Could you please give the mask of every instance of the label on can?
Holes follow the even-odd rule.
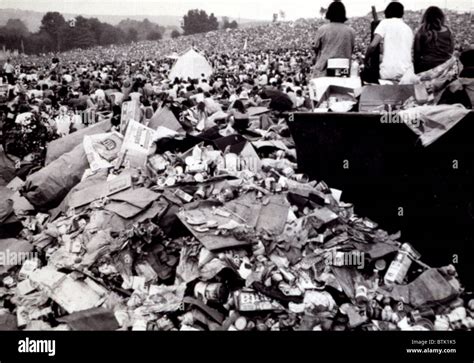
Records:
[[[408,254],[404,252],[400,252],[395,259],[391,264],[385,276],[384,280],[386,284],[402,283],[407,273],[409,268],[411,265],[412,261]]]
[[[198,282],[195,287],[194,291],[196,297],[201,299],[205,301],[211,301],[220,302],[225,300],[227,296],[224,285],[220,283],[210,283]]]
[[[195,197],[203,199],[206,197],[206,193],[205,189],[201,187],[201,188],[198,189],[195,193]]]
[[[200,164],[193,164],[186,167],[186,172],[195,174],[196,173],[202,173],[207,171],[207,165],[202,163],[198,163]]]
[[[221,301],[225,300],[226,296],[224,285],[219,283],[216,283],[212,284],[208,284],[206,287],[205,292],[205,296],[207,300],[214,301]]]
[[[277,310],[282,307],[275,301],[271,299],[266,296],[252,290],[244,290],[242,291],[236,291],[234,294],[235,305],[239,311],[266,311]]]
[[[366,286],[362,285],[358,285],[356,288],[355,295],[356,301],[358,305],[365,305],[368,301],[368,290]]]

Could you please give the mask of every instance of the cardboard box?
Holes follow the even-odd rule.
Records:
[[[134,120],[138,122],[140,122],[141,118],[141,112],[140,105],[138,101],[127,101],[129,102],[124,102],[122,106],[121,123],[121,130],[122,134],[125,134],[128,124],[130,120]]]
[[[125,156],[125,161],[130,162],[130,166],[135,167],[145,167],[150,149],[156,136],[156,131],[147,127],[132,119],[131,119],[128,124],[121,151]]]
[[[359,109],[360,112],[381,112],[390,106],[394,111],[401,107],[409,97],[415,97],[415,90],[414,85],[373,85],[371,86],[367,86],[363,88],[360,98]]]
[[[343,101],[351,101],[356,102],[356,100],[353,95],[354,91],[354,89],[346,87],[331,85],[326,90],[318,102],[315,108],[319,108],[323,103],[327,101],[332,97],[336,97],[338,102]]]
[[[331,86],[337,86],[342,87],[349,88],[354,91],[362,87],[362,83],[360,77],[348,77],[350,78],[342,77],[322,77],[318,78],[311,79],[309,86],[310,92],[310,99],[319,102],[322,97],[327,90]]]

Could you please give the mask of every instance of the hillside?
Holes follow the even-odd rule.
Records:
[[[141,21],[146,18],[151,22],[156,23],[164,27],[175,27],[179,28],[181,24],[182,16],[153,15],[118,16],[110,15],[92,15],[84,14],[85,17],[96,17],[101,21],[113,25],[117,25],[122,21],[127,19]],[[35,32],[39,29],[44,13],[40,12],[22,10],[12,9],[0,9],[0,26],[5,25],[9,19],[19,19],[23,21],[31,32]],[[237,19],[229,17],[230,20],[236,20],[244,27],[249,26],[262,25],[269,22],[265,21],[258,21],[246,19]],[[66,19],[73,18],[80,14],[69,14],[65,13],[63,14]],[[220,17],[217,18],[221,21]]]

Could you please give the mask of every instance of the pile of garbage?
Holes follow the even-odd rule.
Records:
[[[115,130],[108,120],[49,143],[45,166],[23,180],[16,178],[0,191],[0,259],[0,330],[160,330],[164,331],[243,330],[469,330],[473,328],[474,300],[469,300],[453,266],[432,268],[422,262],[420,254],[398,234],[390,235],[375,222],[355,214],[353,205],[343,202],[341,191],[297,173],[296,153],[284,124],[275,124],[271,131],[256,129],[245,135],[225,130],[187,136],[169,114],[150,123],[139,123],[130,118]]]

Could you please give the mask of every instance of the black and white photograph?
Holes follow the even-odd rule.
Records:
[[[473,359],[472,334],[474,327],[474,45],[473,0],[291,0],[120,0],[0,0],[0,361],[16,359],[119,359],[130,355],[134,360],[167,358],[248,359],[358,358],[375,359]]]

